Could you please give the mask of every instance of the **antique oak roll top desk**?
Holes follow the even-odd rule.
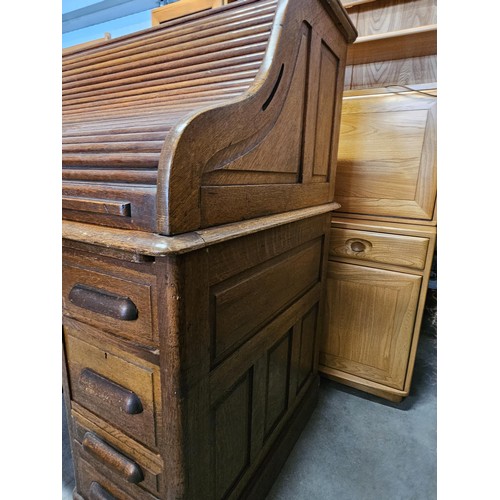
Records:
[[[345,11],[336,0],[240,0],[226,6],[172,20],[144,31],[64,54],[63,61],[63,378],[76,478],[75,499],[210,499],[263,498],[313,408],[318,389],[318,352],[332,208],[341,104],[347,46],[357,35]]]

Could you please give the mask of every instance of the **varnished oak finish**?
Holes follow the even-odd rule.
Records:
[[[64,308],[64,336],[78,494],[87,499],[109,494],[117,498],[252,498],[267,491],[310,412],[316,398],[318,353],[329,238],[330,213],[327,206],[324,213],[239,237],[179,255],[159,256],[148,262],[130,262],[100,254],[100,247],[88,245],[84,251],[65,246],[63,257],[74,265],[94,271],[113,273],[115,266],[123,265],[123,275],[140,280],[155,274],[154,302],[164,305],[158,309],[159,357],[148,346],[125,338],[120,332],[90,325],[77,309]],[[107,283],[104,278],[99,285],[105,290]]]
[[[339,130],[340,108],[347,44],[355,39],[356,33],[346,12],[336,0],[242,0],[224,6],[171,20],[148,30],[105,42],[101,47],[80,50],[63,57],[63,217],[68,220],[173,235],[233,222],[332,202]]]
[[[336,198],[342,206],[332,219],[331,239],[329,257],[327,313],[320,355],[320,370],[323,375],[356,388],[397,402],[409,394],[416,351],[436,237],[436,122],[436,85],[418,85],[415,91],[393,88],[369,89],[345,92],[337,174]]]
[[[361,262],[365,261],[389,264],[417,269],[423,269],[425,264],[429,242],[428,238],[423,238],[374,232],[363,230],[346,229],[334,228],[331,232],[330,258],[352,258]]]
[[[88,500],[141,499],[230,500],[263,498],[315,405],[318,387],[318,352],[324,305],[331,211],[339,207],[333,200],[342,92],[347,46],[357,35],[347,14],[337,0],[243,0],[218,7],[212,2],[195,2],[210,9],[188,14],[194,2],[175,3],[163,10],[183,15],[147,30],[74,51],[63,57],[63,328],[65,389],[76,478],[75,498]]]
[[[329,266],[328,304],[331,311],[328,323],[329,335],[322,347],[323,352],[321,359],[323,365],[402,390],[405,382],[407,355],[411,343],[414,319],[421,283],[421,277],[404,273],[364,267],[350,264],[331,262]]]

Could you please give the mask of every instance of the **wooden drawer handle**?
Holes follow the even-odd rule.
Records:
[[[127,297],[117,296],[103,290],[97,289],[80,284],[75,284],[69,293],[69,298],[72,303],[79,307],[120,320],[127,321],[137,320],[138,316],[138,309],[132,300]]]
[[[98,483],[94,481],[91,485],[89,489],[89,500],[119,500],[110,493]]]
[[[350,247],[352,251],[357,252],[362,252],[366,249],[366,245],[363,242],[359,241],[355,241],[351,243]]]
[[[99,214],[120,216],[125,217],[130,217],[131,213],[131,206],[130,202],[124,201],[100,199],[81,198],[70,196],[62,196],[62,208],[68,210],[72,210],[97,213]]]
[[[96,458],[100,461],[114,470],[127,481],[130,483],[137,484],[144,480],[144,476],[142,471],[138,464],[123,455],[105,442],[92,432],[86,432],[82,441],[82,445],[84,450]]]
[[[122,411],[130,415],[140,414],[143,410],[143,406],[139,397],[133,392],[87,368],[80,373],[79,384],[86,394],[100,399],[113,406],[117,407]]]

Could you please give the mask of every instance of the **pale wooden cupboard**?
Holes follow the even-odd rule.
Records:
[[[393,401],[399,401],[409,394],[412,374],[436,238],[436,84],[415,86],[415,91],[386,88],[345,92],[342,112],[335,199],[341,206],[332,219],[330,241],[324,334],[320,351],[319,369],[324,376]]]

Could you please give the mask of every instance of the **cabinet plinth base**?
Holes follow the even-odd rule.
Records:
[[[323,365],[319,365],[320,375],[324,377],[354,388],[396,403],[401,402],[409,393],[402,391],[388,387],[382,385],[341,371],[333,369]]]

